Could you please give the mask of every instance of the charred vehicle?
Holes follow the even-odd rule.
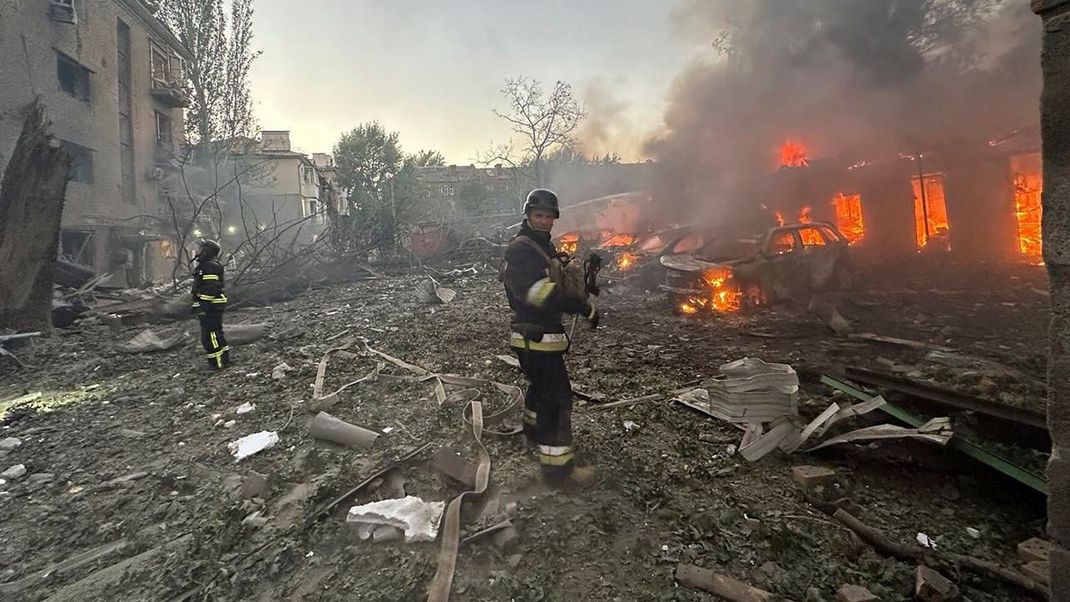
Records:
[[[666,253],[659,258],[666,271],[663,289],[677,297],[679,310],[686,314],[708,311],[727,312],[781,301],[813,291],[847,288],[850,284],[851,274],[847,240],[831,223],[815,222],[776,227],[759,236],[747,237],[714,236],[702,241],[701,246],[689,253]]]

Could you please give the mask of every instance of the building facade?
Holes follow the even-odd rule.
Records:
[[[183,141],[183,109],[187,104],[183,70],[188,55],[168,29],[160,23],[140,0],[0,0],[0,165],[1,170],[7,164],[22,125],[21,110],[36,97],[41,97],[55,137],[74,159],[63,216],[60,254],[67,259],[113,275],[112,284],[135,286],[168,275],[177,250],[163,225],[166,211],[162,181],[178,164],[174,154]]]

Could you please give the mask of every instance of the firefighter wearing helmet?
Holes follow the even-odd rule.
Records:
[[[516,237],[508,245],[501,277],[512,312],[510,344],[517,355],[528,385],[525,395],[523,427],[528,442],[536,446],[542,475],[550,485],[583,488],[596,484],[597,480],[594,470],[576,466],[571,426],[572,390],[565,362],[569,339],[562,322],[562,314],[583,315],[594,327],[598,324],[599,314],[584,292],[566,282],[563,266],[569,259],[556,251],[551,241],[551,230],[560,213],[556,193],[545,189],[535,189],[528,194],[524,206],[525,218]]]
[[[221,248],[220,244],[213,240],[205,239],[200,242],[198,251],[194,258],[196,264],[193,271],[192,308],[200,323],[202,344],[207,354],[208,365],[215,370],[220,370],[228,366],[230,362],[229,349],[223,331],[223,316],[228,302],[224,292],[224,268],[219,259]]]

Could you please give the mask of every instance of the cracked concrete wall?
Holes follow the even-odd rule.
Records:
[[[1044,19],[1043,64],[1044,86],[1041,103],[1044,165],[1043,230],[1044,253],[1050,279],[1052,319],[1050,327],[1048,418],[1054,448],[1048,465],[1050,488],[1048,504],[1048,533],[1054,544],[1050,561],[1052,601],[1070,602],[1070,0],[1032,0],[1032,8]]]

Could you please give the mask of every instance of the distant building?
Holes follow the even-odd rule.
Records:
[[[176,169],[175,152],[183,142],[183,109],[187,104],[183,63],[190,57],[169,30],[155,18],[141,0],[0,0],[0,139],[0,170],[5,168],[21,129],[20,109],[39,95],[52,122],[51,130],[74,159],[63,217],[60,256],[114,275],[113,283],[135,285],[170,274],[170,266],[178,249],[160,219],[167,215],[161,181]]]
[[[479,168],[473,165],[463,166],[456,165],[424,167],[417,168],[417,175],[420,185],[432,208],[436,208],[442,215],[455,216],[460,210],[459,202],[465,193],[466,187],[477,186],[482,188],[481,194],[487,195],[486,207],[519,207],[522,202],[518,188],[518,175],[515,169],[499,165],[487,168]]]
[[[292,150],[289,131],[266,131],[261,131],[261,139],[254,147],[234,150],[235,162],[243,166],[241,206],[227,206],[227,221],[224,225],[224,237],[244,237],[246,228],[284,233],[285,238],[303,243],[310,242],[325,230],[328,223],[328,203],[335,212],[344,212],[344,205],[336,191],[334,180],[336,174],[333,157],[321,152],[311,156]]]

